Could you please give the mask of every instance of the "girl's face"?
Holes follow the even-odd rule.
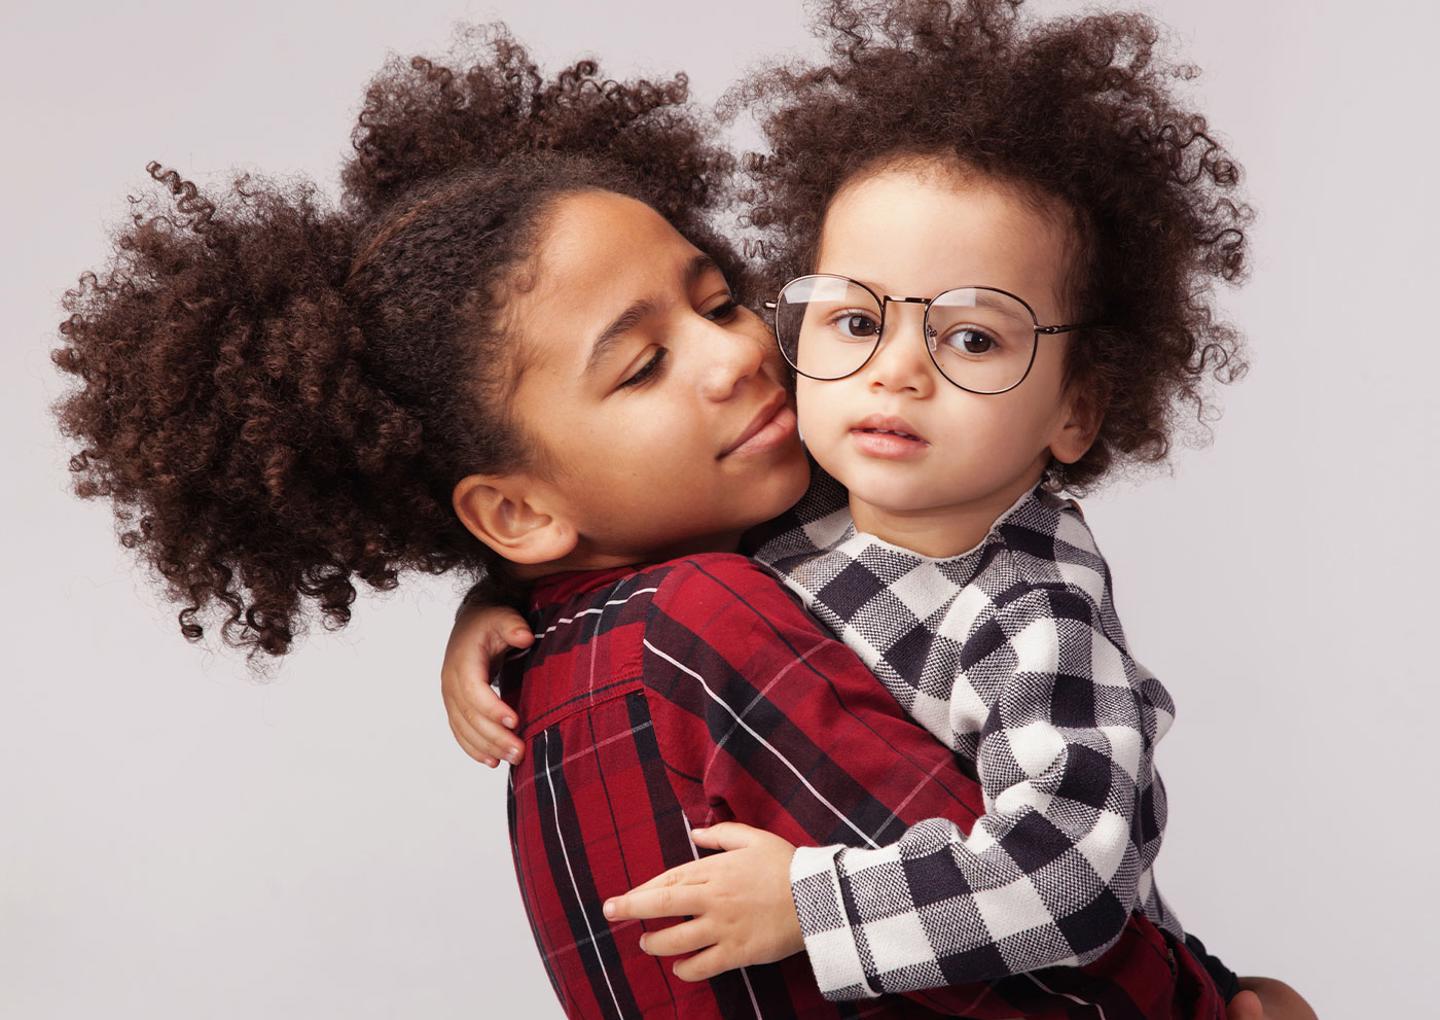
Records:
[[[809,473],[777,349],[762,320],[734,303],[721,271],[647,204],[609,192],[587,192],[564,198],[550,219],[535,265],[534,285],[511,298],[512,326],[526,345],[512,407],[522,429],[539,450],[536,468],[503,482],[515,493],[509,515],[539,533],[539,547],[497,549],[512,561],[545,564],[544,571],[650,561],[701,549],[733,549],[742,531],[790,507],[805,492]]]
[[[1039,480],[1052,455],[1067,463],[1083,455],[1092,434],[1078,421],[1064,384],[1067,337],[1040,335],[1033,367],[1019,387],[1003,394],[979,395],[958,388],[938,372],[925,347],[922,305],[889,302],[879,349],[859,373],[836,381],[797,380],[800,431],[817,461],[848,488],[858,528],[932,556],[955,555],[980,541],[997,516]],[[1003,185],[939,166],[889,169],[844,188],[832,203],[823,228],[816,272],[845,276],[864,283],[877,294],[931,298],[948,289],[982,285],[1008,291],[1030,303],[1042,325],[1071,321],[1063,298],[1068,236],[1058,217],[1045,215]]]

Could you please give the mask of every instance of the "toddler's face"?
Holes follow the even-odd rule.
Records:
[[[925,347],[922,305],[889,302],[880,349],[858,373],[837,381],[798,380],[797,395],[801,434],[817,461],[848,488],[858,527],[933,555],[953,555],[979,539],[992,521],[1040,478],[1052,454],[1067,462],[1079,459],[1089,442],[1087,432],[1077,424],[1063,383],[1067,335],[1040,335],[1033,367],[1016,390],[984,396],[959,389],[938,372]],[[866,284],[875,294],[931,298],[948,289],[976,285],[1003,289],[1029,302],[1041,324],[1072,322],[1063,300],[1067,235],[1063,220],[1043,213],[1005,186],[938,167],[932,169],[892,169],[844,188],[832,204],[823,229],[816,273],[842,275]],[[925,548],[934,542],[906,540],[940,521],[984,521],[977,536],[969,529],[961,549]]]

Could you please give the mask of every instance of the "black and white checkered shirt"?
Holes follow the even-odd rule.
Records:
[[[856,531],[840,485],[822,475],[779,532],[755,553],[867,664],[908,712],[954,752],[982,785],[985,810],[968,835],[950,820],[932,819],[913,826],[892,846],[800,848],[792,859],[791,886],[812,965],[827,999],[851,999],[1091,962],[1118,938],[1130,912],[1139,908],[1156,924],[1183,938],[1183,930],[1155,887],[1152,871],[1166,820],[1166,792],[1153,764],[1153,747],[1170,726],[1175,709],[1165,687],[1130,656],[1112,601],[1109,571],[1076,504],[1036,488],[1003,513],[979,546],[955,558],[932,559]]]

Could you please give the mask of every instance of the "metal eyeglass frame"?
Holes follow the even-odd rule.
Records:
[[[1038,335],[1056,335],[1093,326],[1085,323],[1048,325],[1040,325],[1034,310],[1023,298],[1002,289],[988,286],[962,286],[949,288],[932,298],[880,295],[861,282],[836,274],[807,274],[791,280],[781,287],[776,299],[764,301],[764,307],[773,312],[777,310],[779,297],[793,284],[810,279],[833,279],[857,286],[870,295],[880,309],[880,320],[874,342],[864,361],[852,371],[841,376],[819,377],[802,372],[786,352],[775,329],[777,344],[786,360],[797,373],[819,381],[837,381],[857,374],[872,360],[885,336],[886,305],[891,302],[920,304],[924,306],[923,334],[927,353],[940,376],[959,389],[979,395],[997,395],[1009,392],[1023,383],[1032,369],[1038,347]],[[1034,331],[1030,355],[1025,371],[1015,383],[1001,390],[975,390],[962,385],[947,375],[936,359],[932,341],[936,335],[929,322],[930,307],[938,298],[957,290],[975,290],[1001,294],[1018,302],[1031,315]]]

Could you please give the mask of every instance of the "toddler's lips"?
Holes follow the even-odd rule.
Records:
[[[865,454],[888,459],[904,459],[920,455],[931,445],[905,419],[889,416],[872,416],[851,427],[850,434],[857,448]]]

